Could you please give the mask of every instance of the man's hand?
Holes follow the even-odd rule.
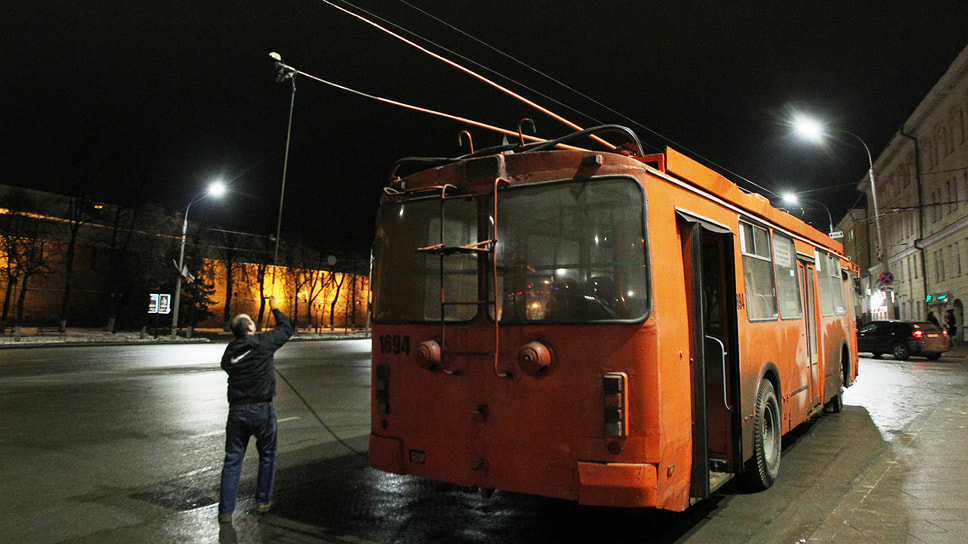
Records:
[[[274,309],[275,303],[275,296],[271,296],[267,298],[267,299],[270,310]]]

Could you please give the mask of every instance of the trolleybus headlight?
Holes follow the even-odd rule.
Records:
[[[441,348],[439,344],[436,340],[429,340],[421,342],[416,351],[416,357],[418,364],[430,370],[434,370],[440,367],[441,359]]]
[[[518,364],[525,373],[534,376],[539,376],[547,372],[554,362],[554,355],[550,348],[543,343],[534,341],[524,345],[518,352]]]

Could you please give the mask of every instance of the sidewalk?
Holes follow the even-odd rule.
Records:
[[[192,338],[185,338],[185,331],[181,330],[178,337],[174,338],[166,334],[156,336],[136,331],[109,332],[103,329],[68,327],[65,333],[58,333],[48,329],[39,335],[36,327],[26,328],[30,334],[25,334],[18,339],[11,333],[0,335],[0,348],[15,348],[66,345],[144,344],[163,344],[221,342],[228,343],[232,338],[231,333],[218,329],[193,329]],[[308,331],[303,328],[291,340],[298,341],[356,339],[369,338],[369,331],[338,328],[334,330]]]
[[[968,391],[957,394],[940,394],[933,409],[910,423],[901,435],[856,480],[849,482],[850,492],[825,521],[805,542],[812,543],[968,543],[968,415]],[[942,360],[930,364],[957,364],[967,371],[968,345],[962,344],[945,354]]]

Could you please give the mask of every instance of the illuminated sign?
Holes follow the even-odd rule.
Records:
[[[170,303],[171,294],[164,294],[152,293],[149,297],[148,314],[169,314],[171,310]]]

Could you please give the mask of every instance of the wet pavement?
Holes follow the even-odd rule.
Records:
[[[845,399],[863,404],[869,411],[872,421],[888,444],[850,484],[850,490],[807,542],[861,542],[968,543],[968,398],[968,384],[965,360],[966,350],[962,347],[938,362],[921,361],[916,358],[906,361],[894,361],[887,358],[860,367],[866,373]]]
[[[112,347],[74,350],[20,350],[0,352],[0,416],[6,424],[0,441],[0,475],[9,491],[0,498],[0,541],[110,544],[135,542],[514,543],[606,542],[615,543],[968,543],[968,350],[960,349],[938,360],[861,359],[859,381],[845,393],[844,412],[822,416],[785,438],[780,477],[772,489],[756,494],[730,483],[712,498],[680,514],[652,510],[587,507],[566,501],[498,492],[486,500],[475,490],[371,470],[366,459],[365,369],[363,343],[307,343],[294,346],[278,365],[308,400],[319,419],[313,419],[288,387],[279,384],[280,464],[272,513],[262,516],[254,514],[254,454],[247,454],[239,505],[232,525],[216,521],[221,426],[224,421],[224,376],[192,360],[209,358],[221,349],[219,345],[199,346],[199,355],[187,355],[186,346],[152,346],[136,353],[147,362],[175,348],[182,363],[112,362]],[[163,388],[183,407],[152,434],[137,405],[151,403]],[[116,406],[130,413],[131,420],[114,414]],[[341,438],[341,444],[323,428],[323,422]],[[62,413],[74,405],[79,413]]]

